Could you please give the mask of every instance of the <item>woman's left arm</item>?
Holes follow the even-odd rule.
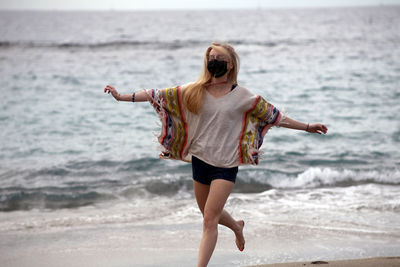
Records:
[[[328,130],[328,129],[325,125],[318,123],[314,123],[312,124],[300,122],[292,119],[288,117],[285,117],[279,124],[278,126],[292,129],[301,130],[311,133],[316,133],[320,134],[322,133],[326,134]]]

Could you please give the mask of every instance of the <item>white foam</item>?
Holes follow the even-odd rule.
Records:
[[[314,188],[324,186],[331,186],[343,184],[362,183],[366,183],[370,182],[373,183],[396,184],[400,184],[400,171],[398,170],[391,171],[385,170],[379,172],[375,170],[371,171],[362,171],[346,170],[348,169],[341,170],[329,168],[317,168],[313,167],[308,169],[293,179],[288,178],[283,180],[282,177],[274,177],[269,180],[269,183],[276,188]]]

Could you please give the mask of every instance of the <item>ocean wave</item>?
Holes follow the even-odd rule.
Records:
[[[195,41],[187,41],[183,42],[175,41],[170,42],[150,41],[134,41],[114,40],[116,41],[100,42],[89,43],[87,42],[52,42],[30,41],[0,41],[0,48],[22,47],[25,48],[68,48],[89,48],[94,49],[98,48],[119,47],[138,47],[142,46],[146,47],[170,49],[177,49],[187,45],[194,45],[200,43]]]
[[[90,188],[79,186],[75,187],[69,187],[65,188],[57,187],[51,187],[35,188],[33,189],[17,187],[13,188],[6,188],[0,189],[1,198],[0,199],[0,211],[30,210],[33,209],[53,209],[74,208],[91,205],[103,201],[114,199],[116,198],[111,194],[97,192]]]
[[[279,177],[273,177],[267,181],[274,188],[286,189],[309,188],[332,187],[344,187],[365,184],[369,184],[400,185],[400,170],[383,170],[379,171],[375,170],[370,170],[360,171],[345,169],[341,170],[330,168],[320,168],[316,167],[314,168],[310,168],[294,177],[287,177],[286,179],[282,179]]]
[[[79,161],[69,162],[61,166],[47,167],[37,170],[22,170],[18,172],[6,171],[0,174],[2,178],[0,186],[0,211],[6,211],[40,209],[53,209],[76,208],[114,200],[126,200],[142,198],[147,199],[160,196],[165,197],[176,197],[184,192],[192,195],[193,189],[191,169],[189,164],[179,164],[178,162],[164,161],[152,158],[130,160],[123,162],[108,160]],[[242,194],[261,193],[273,189],[286,190],[342,187],[348,187],[366,184],[391,185],[400,186],[400,169],[366,170],[311,167],[302,172],[286,170],[276,170],[264,168],[241,167],[233,192]]]
[[[122,181],[100,181],[96,183],[70,183],[69,185],[59,186],[29,188],[25,187],[12,187],[0,188],[0,211],[5,212],[20,210],[45,209],[48,210],[67,209],[83,207],[115,200],[128,200],[141,198],[146,199],[150,199],[155,196],[166,197],[178,196],[182,192],[192,192],[192,181],[188,179],[180,179],[170,180],[155,178],[145,181],[127,184]]]
[[[187,40],[157,41],[150,40],[148,41],[124,40],[112,40],[114,41],[98,42],[62,42],[26,41],[0,41],[0,48],[12,48],[16,47],[29,48],[51,48],[68,49],[72,48],[79,49],[83,49],[87,48],[92,49],[112,48],[139,47],[143,47],[155,49],[172,50],[188,47],[199,46],[208,46],[211,42],[207,40]],[[296,46],[309,45],[318,41],[313,39],[297,40],[286,39],[271,41],[258,41],[246,40],[233,39],[225,41],[233,45],[249,45],[267,47],[273,47],[282,45],[289,46]]]

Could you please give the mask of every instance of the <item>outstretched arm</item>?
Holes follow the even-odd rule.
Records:
[[[113,87],[109,85],[107,85],[104,90],[104,93],[112,94],[113,97],[118,101],[127,101],[132,102],[134,99],[134,102],[143,102],[148,101],[148,97],[145,91],[136,92],[133,100],[133,94],[119,94],[117,90]]]
[[[292,119],[288,117],[285,117],[279,124],[280,127],[290,128],[291,129],[302,130],[306,131],[310,133],[316,133],[320,134],[322,133],[326,134],[328,130],[328,129],[325,125],[317,123],[312,124],[300,122]]]

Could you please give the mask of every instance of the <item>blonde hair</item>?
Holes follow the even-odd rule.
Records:
[[[227,83],[231,82],[237,85],[237,78],[239,67],[239,58],[234,49],[231,45],[224,43],[218,43],[214,42],[207,49],[204,56],[204,60],[203,69],[201,74],[199,78],[195,82],[188,85],[183,92],[183,98],[184,104],[188,110],[193,113],[198,114],[202,106],[203,102],[203,96],[206,89],[206,85],[211,82],[212,76],[209,72],[207,68],[208,58],[210,51],[213,49],[218,51],[229,56],[229,60],[228,64],[231,64],[232,68],[228,70]]]

